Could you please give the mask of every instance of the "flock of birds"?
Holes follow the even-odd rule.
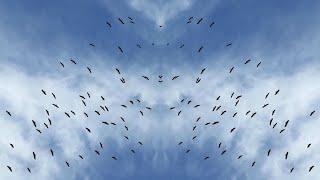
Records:
[[[241,113],[243,113],[250,118],[257,116],[261,111],[250,109],[245,112],[240,112],[237,108],[238,104],[244,99],[243,95],[232,92],[229,96],[220,95],[216,97],[216,101],[211,110],[213,112],[218,116],[224,117],[230,115],[230,117],[235,118]],[[44,133],[46,129],[50,128],[54,122],[50,118],[54,112],[61,113],[67,118],[71,118],[79,113],[84,115],[84,117],[89,118],[88,112],[76,112],[71,109],[68,111],[58,111],[62,105],[53,102],[52,105],[57,111],[45,109],[44,110],[48,120],[42,124],[34,120],[30,120],[35,130],[40,134]],[[218,126],[222,123],[218,120],[205,122],[201,123],[201,115],[195,119],[194,124],[190,127],[194,133],[190,138],[191,141],[196,141],[198,137],[197,130],[201,126]],[[270,119],[268,122],[268,126],[273,129],[280,127],[278,133],[283,134],[288,127],[290,120],[286,120],[283,122],[276,121],[274,117],[276,113],[277,109],[271,109],[270,114]],[[109,112],[109,108],[105,102],[106,99],[103,95],[99,95],[101,100],[100,104],[93,113],[100,117],[104,112]],[[128,132],[130,128],[126,123],[125,117],[119,117],[123,124],[109,121],[101,121],[101,124],[108,126],[119,126]],[[261,110],[264,110],[271,105],[267,101],[270,96],[276,96],[280,93],[280,89],[277,89],[264,95],[265,103],[261,105]],[[79,94],[79,99],[85,108],[87,106],[92,95],[89,91],[84,94]],[[201,104],[192,104],[194,103],[192,99],[185,98],[180,100],[181,105],[184,103],[192,108],[197,108],[201,106]],[[60,68],[64,69],[67,65],[76,65],[79,63],[75,60],[70,58],[69,62],[65,61],[59,61]],[[221,101],[222,97],[227,97],[234,106],[234,110],[229,110]],[[203,23],[204,18],[200,18],[188,17],[186,24],[196,23],[197,24]],[[120,24],[130,23],[135,25],[135,20],[131,17],[125,18],[117,18]],[[176,143],[178,147],[183,147],[185,153],[190,153],[192,149],[188,148],[188,144],[183,141],[180,141]],[[228,149],[224,148],[224,142],[218,142],[217,147],[220,151],[220,155],[224,155],[228,154]],[[125,84],[127,81],[122,75],[120,69],[115,68],[115,72],[121,83]],[[42,96],[52,96],[53,100],[57,99],[56,93],[41,89]],[[244,66],[254,63],[256,68],[260,67],[262,63],[261,61],[254,62],[250,59],[243,61]],[[132,99],[126,104],[121,105],[122,108],[129,108],[129,104],[141,103],[142,99]],[[206,68],[203,68],[195,80],[195,84],[200,83],[202,78],[205,74]],[[94,150],[95,155],[100,155],[104,147],[103,143],[99,141],[98,148]],[[177,116],[179,116],[184,112],[174,105],[167,110],[172,111],[176,111]],[[144,109],[139,109],[139,114],[144,117],[145,109],[150,112],[152,107],[144,107]],[[55,157],[55,150],[49,147],[47,151],[49,156]],[[272,147],[265,150],[267,158],[272,155]],[[240,153],[234,156],[238,160],[245,158],[245,154]],[[231,66],[227,71],[231,76],[237,67]],[[230,133],[234,133],[238,130],[236,126],[226,130]],[[290,152],[288,151],[283,154],[283,158],[286,160],[290,158]],[[160,83],[164,82],[163,75],[160,74],[156,79]],[[176,75],[169,77],[173,81],[178,80],[181,75]],[[37,159],[37,152],[30,152],[31,157],[35,160]],[[6,165],[7,169],[11,172],[15,170],[13,165]],[[85,127],[84,131],[88,133],[95,133],[89,127]],[[205,154],[202,160],[208,160],[213,154]],[[146,75],[140,77],[149,82],[152,78]],[[14,113],[8,110],[5,111],[9,117],[14,117]],[[92,74],[94,69],[87,66],[86,69],[89,74]],[[109,28],[112,28],[114,22],[107,21],[106,24]],[[8,142],[9,146],[14,149],[16,144],[13,142]],[[253,168],[258,162],[254,160],[249,164]],[[294,165],[288,169],[289,174],[293,172],[295,168]],[[68,167],[73,166],[67,159],[64,163]],[[310,165],[307,170],[310,172],[314,169],[315,165]],[[77,158],[81,159],[85,158],[85,154],[79,154]],[[124,53],[123,47],[117,46],[119,52]],[[307,141],[306,146],[307,149],[311,148],[311,143]],[[205,48],[202,46],[196,51],[200,53]],[[144,145],[141,140],[135,143],[140,146]],[[114,160],[118,160],[118,156],[114,155],[110,157]],[[26,167],[26,170],[30,173],[32,172],[31,167]],[[128,140],[131,138],[127,135],[123,135],[123,138]],[[316,111],[314,110],[310,112],[309,116],[313,116]],[[130,149],[131,153],[136,154],[136,149]],[[209,25],[210,29],[215,23],[210,21]],[[224,46],[229,47],[233,44],[229,42]],[[89,43],[90,46],[95,47],[95,43]],[[138,49],[143,47],[139,44],[137,44]],[[182,48],[186,45],[182,44],[178,48]],[[159,27],[163,27],[161,24]]]

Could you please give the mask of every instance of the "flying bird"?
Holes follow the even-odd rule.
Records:
[[[204,18],[200,18],[197,23],[197,24],[201,23],[201,22],[203,19]]]
[[[121,47],[119,45],[118,48],[121,53],[123,53],[123,51]]]
[[[123,24],[124,24],[123,20],[120,18],[118,18],[119,21]]]
[[[210,27],[212,27],[215,23],[216,22],[212,22],[209,26]]]

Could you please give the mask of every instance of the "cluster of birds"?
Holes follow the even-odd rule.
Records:
[[[260,112],[257,110],[250,109],[245,112],[241,112],[237,110],[230,112],[225,105],[219,102],[223,95],[219,95],[216,99],[216,103],[212,108],[211,112],[213,112],[218,116],[227,116],[229,113],[234,119],[238,114],[243,113],[250,118],[254,118]],[[52,110],[44,109],[45,113],[47,117],[47,121],[43,123],[43,126],[35,120],[31,120],[32,124],[37,132],[41,134],[51,127],[54,122],[51,119],[52,115]],[[197,133],[198,126],[218,126],[222,123],[218,120],[201,123],[201,115],[195,119],[194,125],[191,128],[194,133],[190,138],[191,141],[196,141],[198,136]],[[78,113],[84,115],[84,117],[89,118],[89,112],[77,112],[71,109],[67,111],[59,111],[62,105],[54,102],[51,104],[55,109],[53,112],[62,113],[67,118],[74,118]],[[105,102],[106,98],[101,95],[99,104],[96,108],[93,113],[98,116],[102,116],[105,113],[110,111]],[[228,97],[233,105],[235,109],[242,100],[244,95],[233,92]],[[269,126],[273,129],[280,125],[281,122],[276,122],[274,116],[276,112],[276,109],[272,109],[270,114]],[[84,94],[79,94],[79,99],[85,108],[90,101],[91,95],[89,91]],[[191,104],[193,103],[192,99],[185,98],[180,100],[180,103],[185,103],[192,108],[196,108],[200,107],[200,104]],[[131,24],[135,24],[135,20],[131,17],[123,18],[118,17],[117,20],[120,24],[130,23]],[[194,21],[196,25],[202,23],[204,19],[203,16],[197,19],[193,17],[189,17],[186,23],[191,25]],[[69,59],[69,64],[66,62],[59,61],[61,68],[65,68],[68,65],[75,65],[79,64],[73,59]],[[121,107],[126,108],[137,103],[141,103],[141,99],[132,99],[126,104],[122,104]],[[228,148],[222,148],[225,144],[220,141],[217,147],[220,151],[220,155],[224,155],[228,152]],[[278,133],[282,134],[288,127],[290,120],[285,120],[280,128]],[[119,78],[120,82],[124,84],[127,82],[121,73],[120,69],[115,68],[116,74]],[[94,154],[101,155],[104,147],[103,143],[99,141],[98,148],[94,150]],[[52,96],[53,101],[57,99],[57,97],[54,92],[49,92],[43,89],[41,91],[44,96]],[[128,132],[130,128],[127,123],[124,117],[120,117],[124,131]],[[202,78],[207,68],[203,68],[199,74],[195,81],[196,84],[200,83]],[[277,96],[280,92],[280,88],[263,96],[266,101],[270,95]],[[169,108],[170,111],[174,111],[177,109],[176,115],[181,116],[182,110],[174,106]],[[139,109],[139,114],[144,117],[145,109],[150,112],[152,107],[144,107],[143,109]],[[115,122],[101,121],[103,125],[122,126]],[[53,157],[55,156],[55,152],[53,148],[48,148],[48,155]],[[164,82],[164,75],[158,75],[157,80],[160,83]],[[237,127],[233,127],[226,130],[230,133],[234,133],[237,131]],[[86,69],[89,74],[93,74],[93,69],[86,65]],[[179,79],[179,75],[169,76],[172,81]],[[207,154],[203,156],[203,160],[208,160],[213,155]],[[261,110],[271,105],[267,102],[261,105]],[[88,126],[83,129],[88,133],[94,133]],[[266,150],[266,156],[271,156],[272,148]],[[37,160],[37,153],[33,151],[31,154],[33,159]],[[240,153],[235,156],[239,160],[246,155]],[[229,75],[237,68],[233,65],[229,70]],[[191,153],[191,148],[185,147],[184,153]],[[142,78],[148,81],[152,78],[143,74]],[[243,63],[247,65],[253,62],[250,58]],[[284,157],[287,161],[290,152],[285,152]],[[83,159],[85,158],[85,154],[79,154],[77,158]],[[67,167],[71,167],[70,162],[66,160],[64,163]],[[125,53],[121,46],[117,46],[118,50],[122,53]],[[178,141],[178,146],[182,148],[184,141]],[[106,23],[109,28],[112,28],[112,22],[108,21]],[[14,142],[9,142],[10,147],[13,149],[15,148]],[[5,111],[11,118],[14,115],[8,110]],[[205,48],[202,45],[197,51],[200,53]],[[13,172],[13,166],[7,165],[9,171]],[[259,68],[262,62],[258,61],[255,66]],[[136,153],[136,149],[132,148],[129,150],[134,154]],[[114,155],[110,157],[115,160],[119,160],[117,156]],[[256,164],[255,159],[250,165],[253,168]],[[128,135],[123,135],[123,138],[128,140],[130,139]],[[31,174],[31,168],[26,166],[26,170]],[[210,21],[209,25],[210,29],[215,23]],[[289,172],[292,173],[295,167],[290,167]],[[312,143],[307,143],[306,148],[310,148]],[[308,170],[310,172],[315,166],[311,165]],[[316,111],[314,110],[308,116],[313,116]],[[142,141],[138,141],[137,144],[141,146],[143,145]],[[224,46],[229,47],[233,44],[232,43],[228,43]],[[89,43],[90,46],[95,47],[95,43]],[[137,44],[138,49],[143,47],[139,44]],[[182,44],[178,48],[182,48],[186,45]],[[163,27],[161,24],[159,27]]]

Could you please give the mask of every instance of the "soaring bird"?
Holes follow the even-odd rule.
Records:
[[[77,155],[82,159],[84,159],[82,155]]]
[[[276,122],[273,126],[273,128],[275,128],[277,124]]]
[[[132,148],[131,151],[131,152],[135,154],[135,152]]]
[[[265,95],[265,99],[267,99],[267,97],[268,97],[270,93],[269,92]]]
[[[143,143],[141,141],[137,142],[141,145],[143,145]]]
[[[61,62],[59,62],[62,67],[64,68],[64,64]]]
[[[230,68],[229,73],[232,73],[233,69],[234,71],[234,66]]]
[[[41,134],[42,133],[39,129],[35,129]]]
[[[256,112],[254,112],[251,116],[252,119],[256,114]]]
[[[204,160],[206,160],[210,158],[211,157],[208,156],[204,157]]]
[[[261,60],[257,65],[256,67],[258,68],[261,64]]]
[[[197,24],[201,23],[201,22],[203,19],[204,18],[200,18],[197,23]]]
[[[286,129],[282,129],[281,131],[280,129],[280,135],[284,130]]]
[[[312,116],[315,112],[315,110],[311,112],[309,116]]]
[[[223,150],[221,153],[221,155],[225,154],[227,151],[228,150]]]
[[[248,64],[251,60],[249,59],[247,60],[246,60],[244,64]]]
[[[199,83],[201,80],[199,77],[196,79],[196,83]]]
[[[233,116],[234,118],[237,114],[237,112],[233,114]]]
[[[102,121],[103,124],[109,125],[109,123],[105,121]]]
[[[10,145],[13,149],[14,147],[14,146],[11,142]]]
[[[231,129],[230,132],[231,134],[236,128],[235,127]]]
[[[10,112],[7,110],[6,109],[6,113],[10,116],[12,116]]]
[[[294,168],[293,166],[290,170],[290,173],[292,173],[294,169]]]
[[[74,64],[77,64],[76,61],[75,62],[72,58],[70,61]]]
[[[125,83],[125,79],[123,77],[119,80],[123,83]]]
[[[70,167],[70,165],[67,161],[65,162],[68,167]]]
[[[177,144],[180,145],[184,143],[182,141]]]
[[[54,153],[52,149],[50,149],[51,156],[53,157],[54,155]]]
[[[275,93],[276,96],[278,94],[280,90],[278,89]]]
[[[117,73],[120,74],[122,73],[120,71],[117,67],[116,69]]]
[[[175,76],[171,79],[174,80],[176,79],[179,78],[179,76]]]
[[[252,168],[254,166],[256,162],[254,161],[251,166]]]
[[[218,148],[220,148],[222,144],[221,141],[218,146]]]
[[[123,24],[124,24],[123,20],[120,18],[118,18],[119,21]]]
[[[274,115],[276,110],[274,109],[272,112],[272,117]]]
[[[309,169],[309,173],[314,167],[314,165],[312,165]]]
[[[90,129],[86,127],[85,129],[90,133],[91,133],[91,130]]]
[[[178,113],[178,117],[180,115],[182,111],[180,110]]]
[[[185,153],[189,153],[190,151],[190,149],[189,149],[185,151]]]
[[[209,26],[210,27],[212,27],[215,23],[216,22],[212,22]]]
[[[91,70],[88,66],[87,69],[91,75],[92,71]]]
[[[97,115],[101,115],[100,114],[96,109],[95,112]]]
[[[36,160],[36,155],[34,151],[33,154],[33,159]]]
[[[54,99],[56,99],[56,97],[54,93],[51,93]]]
[[[56,104],[51,104],[57,108],[58,108],[60,107]]]
[[[146,76],[141,76],[145,79],[148,80],[150,79]]]
[[[44,95],[48,95],[46,93],[46,91],[44,91],[43,89],[41,90]]]
[[[70,116],[66,111],[65,114],[69,119],[70,117]]]
[[[91,97],[91,96],[89,92],[87,92],[87,95],[90,99]]]
[[[198,104],[193,107],[196,108],[200,106],[199,104]]]
[[[269,156],[271,152],[271,149],[269,149],[267,153],[267,156]]]
[[[307,146],[307,148],[310,148],[311,144],[310,142]]]
[[[193,138],[193,140],[197,138],[197,136],[193,136],[192,140]]]
[[[12,168],[9,166],[6,167],[8,168],[10,172],[12,172]]]
[[[218,122],[220,121],[216,121],[211,124],[213,125],[220,123]]]
[[[100,152],[97,150],[95,150],[96,154],[99,155],[100,155]]]
[[[184,44],[182,44],[182,46],[181,44],[179,48],[183,48],[184,46]]]
[[[94,47],[96,46],[92,43],[89,43],[90,46]]]
[[[236,158],[239,159],[244,155],[240,155]]]
[[[116,160],[118,159],[114,156],[113,155],[112,159]]]
[[[286,152],[285,157],[286,160],[288,157],[288,153],[290,152]]]
[[[30,168],[27,168],[28,172],[31,173],[31,172]]]
[[[228,47],[232,45],[232,43],[229,43],[225,46]]]
[[[119,45],[118,48],[121,53],[123,53],[123,51],[121,47]]]
[[[36,127],[37,127],[36,123],[33,119],[32,122],[35,128]]]
[[[112,26],[110,22],[106,21],[106,23],[111,29]]]
[[[202,46],[198,49],[198,53],[199,51],[200,53],[203,48],[203,46]]]
[[[270,104],[267,104],[269,103],[265,104],[261,107],[264,108]]]

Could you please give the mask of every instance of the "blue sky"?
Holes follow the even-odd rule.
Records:
[[[232,179],[318,179],[320,142],[317,136],[320,97],[318,48],[320,44],[319,27],[319,1],[302,2],[284,1],[238,1],[152,0],[114,1],[109,0],[87,1],[13,1],[0,2],[0,102],[0,179]],[[235,99],[229,98],[232,92],[243,96],[238,107],[234,107]],[[103,104],[110,108],[109,112],[102,112],[100,117],[93,112]],[[52,126],[46,129],[42,123],[48,123],[45,108],[51,112]],[[79,96],[90,92],[92,96],[84,107]],[[77,114],[68,119],[62,112],[74,110]],[[206,126],[205,122],[220,121],[218,126]],[[248,111],[258,113],[253,119],[244,114]],[[115,122],[117,126],[103,125],[100,121]],[[42,133],[36,131],[31,120],[35,120]],[[275,129],[269,126],[269,119],[274,117]],[[215,113],[211,111],[213,107],[221,105],[221,109]],[[139,98],[141,102],[130,105],[129,101]],[[267,158],[266,153],[271,147],[273,156]],[[158,83],[158,75],[163,75],[164,83]],[[32,160],[32,152],[37,152],[38,160]],[[49,155],[50,148],[55,150],[55,158]],[[128,23],[128,15],[134,19],[135,24]],[[118,16],[125,20],[124,26],[118,22]],[[194,17],[192,24],[186,24],[190,16]],[[40,89],[45,89],[49,95],[43,96]],[[125,85],[120,82],[120,77],[127,79]],[[70,64],[70,59],[77,60],[77,65]],[[233,74],[228,74],[230,67],[235,67]],[[266,103],[270,104],[265,110],[260,107]],[[202,16],[202,24],[194,24]],[[120,68],[121,75],[116,74],[115,68]],[[51,97],[51,91],[57,95],[56,100]],[[52,103],[59,104],[59,109],[52,107]],[[288,127],[284,127],[285,120],[290,120]],[[289,159],[284,159],[285,152],[289,152]],[[243,63],[248,59],[252,60],[247,66]],[[281,89],[279,95],[273,95],[277,89]],[[111,22],[112,28],[106,26],[106,21]],[[85,127],[90,127],[92,133],[86,132]],[[5,111],[10,110],[13,116],[8,116]],[[85,118],[82,113],[87,112],[90,118]],[[100,157],[93,152],[99,148]],[[26,170],[27,166],[32,169],[31,175]],[[61,68],[59,61],[64,62],[65,68]],[[202,79],[200,83],[195,83],[198,76]],[[237,118],[231,118],[234,112],[238,113]],[[89,74],[86,67],[90,67],[93,73]],[[65,160],[71,164],[70,168],[66,167]],[[202,68],[207,68],[203,74],[199,74]],[[151,80],[142,79],[143,75],[148,76]],[[226,110],[226,115],[220,116],[221,111]],[[105,146],[102,150],[99,146],[99,141]],[[84,160],[79,159],[78,154],[85,156]],[[170,79],[179,74],[177,81]],[[7,165],[13,168],[13,172],[8,171]],[[314,169],[309,173],[308,168],[313,165]],[[203,49],[200,53],[196,52],[202,45]],[[269,91],[270,96],[266,101],[265,96]],[[192,100],[191,105],[186,104],[186,100]],[[220,155],[223,150],[227,150],[226,155]],[[117,156],[118,160],[114,161],[111,156]],[[107,101],[102,101],[100,96],[104,96]],[[138,141],[143,141],[143,146],[138,145]],[[210,29],[209,24],[214,21],[214,25]],[[96,47],[91,47],[88,43],[94,43]],[[128,108],[123,108],[120,104],[126,104]],[[206,156],[210,156],[209,160],[202,160]],[[125,52],[119,53],[118,46]],[[140,110],[144,112],[144,117],[139,114]],[[315,109],[315,115],[308,116]],[[121,121],[120,116],[125,118],[126,122]],[[235,127],[235,133],[228,132]],[[202,120],[195,122],[200,115]],[[124,125],[130,128],[125,132]],[[137,152],[132,155],[131,148]],[[255,67],[261,61],[261,67]],[[179,102],[185,97],[185,103]],[[270,115],[276,109],[275,116]],[[177,116],[179,109],[183,113]],[[284,128],[284,134],[278,134]],[[127,141],[123,136],[131,137]],[[311,148],[305,148],[311,142]],[[186,155],[186,149],[192,150]],[[238,155],[244,156],[238,161]],[[250,166],[255,160],[256,166]],[[175,105],[175,110],[168,110]],[[222,141],[222,148],[217,147]],[[197,103],[202,106],[194,108]],[[295,171],[289,173],[293,166]],[[224,46],[232,42],[230,47]],[[152,107],[151,111],[144,107]],[[11,142],[16,148],[10,147]],[[191,129],[196,125],[196,131]],[[182,140],[182,145],[177,145]]]

